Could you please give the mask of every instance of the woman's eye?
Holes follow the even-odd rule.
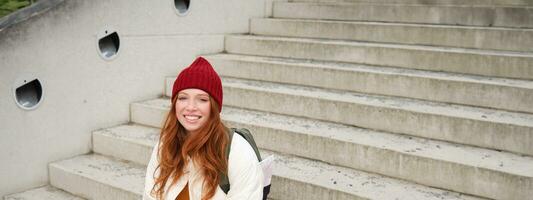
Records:
[[[210,100],[206,99],[200,99],[200,101],[204,102],[208,102]]]
[[[186,100],[188,98],[184,97],[178,97],[178,100]]]

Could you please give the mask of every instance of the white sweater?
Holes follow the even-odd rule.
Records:
[[[256,156],[251,146],[243,137],[234,132],[231,146],[232,144],[228,162],[228,177],[231,187],[227,195],[223,191],[219,186],[211,200],[261,200],[263,192],[263,173]],[[167,182],[166,189],[165,200],[174,200],[185,186],[188,181],[189,185],[189,192],[190,200],[201,200],[203,189],[202,191],[203,178],[192,162],[187,162],[189,163],[185,168],[185,174],[169,189],[169,185],[172,181],[172,177]],[[143,196],[143,200],[155,200],[155,197],[151,196],[150,192],[154,184],[154,171],[159,164],[157,156],[159,143],[153,149],[150,161],[147,167],[147,172],[145,180],[145,186]],[[160,173],[157,169],[156,176]]]

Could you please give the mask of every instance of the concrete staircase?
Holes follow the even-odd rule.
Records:
[[[300,0],[296,2],[273,2],[273,18],[251,20],[251,35],[230,35],[226,37],[224,53],[205,56],[223,77],[224,95],[223,119],[231,127],[242,127],[251,129],[264,155],[276,154],[271,198],[280,200],[291,199],[526,199],[533,197],[533,9],[533,1],[520,0]],[[4,199],[140,199],[143,188],[145,167],[158,137],[162,120],[170,105],[168,98],[174,77],[165,79],[166,92],[163,97],[131,104],[131,123],[92,132],[94,153],[51,163],[49,167],[51,185],[8,196]]]

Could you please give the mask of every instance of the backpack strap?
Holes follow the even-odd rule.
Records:
[[[228,174],[226,173],[221,172],[220,174],[220,178],[219,185],[224,192],[226,194],[227,194],[230,188],[229,177],[228,179]],[[228,138],[229,136],[228,144],[227,144],[225,152],[227,162],[229,159],[229,154],[231,149],[231,145],[234,131],[232,129],[234,128],[227,130]]]
[[[250,144],[256,155],[256,156],[260,162],[262,160],[260,154],[259,150],[254,140],[252,135],[248,129],[243,128],[241,129],[232,128],[227,131],[228,133],[229,141],[227,146],[226,147],[226,160],[230,161],[229,160],[229,156],[231,149],[231,145],[234,132],[238,133],[240,135]],[[229,177],[228,179],[228,174],[224,173],[220,173],[221,177],[219,184],[219,185],[223,191],[227,194],[230,188]]]
[[[254,151],[259,162],[262,160],[259,150],[251,133],[248,129],[244,128],[238,129],[232,128],[233,131],[236,132],[246,140],[250,145]],[[228,156],[227,158],[229,158],[229,153]]]

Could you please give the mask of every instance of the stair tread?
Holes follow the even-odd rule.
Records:
[[[350,103],[360,104],[378,107],[407,110],[420,113],[427,113],[445,116],[483,121],[509,124],[527,127],[533,127],[533,115],[529,114],[504,111],[499,110],[457,105],[420,100],[396,97],[363,94],[352,92],[329,90],[311,87],[282,84],[260,81],[255,81],[232,78],[223,78],[223,83],[224,87],[232,87],[292,95],[296,95]]]
[[[528,177],[533,178],[533,158],[528,156],[523,156],[512,153],[502,152],[481,148],[458,144],[415,137],[372,130],[359,128],[340,124],[271,113],[243,109],[227,106],[225,106],[222,112],[223,119],[254,125],[295,132],[363,145],[389,150],[415,156],[434,159],[497,171],[524,177]],[[157,105],[158,108],[168,110],[170,104],[168,99],[164,98],[160,98],[142,102],[142,104],[152,106]]]
[[[474,8],[513,8],[528,9],[533,8],[533,6],[527,5],[490,5],[468,4],[462,4],[464,5],[456,4],[431,4],[411,3],[407,4],[401,3],[391,3],[381,2],[377,3],[371,2],[275,2],[275,4],[295,4],[306,5],[341,6],[360,6],[364,5],[371,6],[393,6],[416,7],[439,7]]]
[[[447,72],[442,72],[421,70],[402,68],[375,66],[362,64],[312,60],[285,58],[247,55],[231,54],[216,54],[212,55],[206,55],[205,58],[214,58],[232,60],[236,60],[253,62],[277,64],[300,66],[307,67],[331,69],[346,71],[354,71],[393,75],[438,79],[452,81],[457,81],[477,83],[523,88],[529,89],[533,89],[533,81],[517,79],[501,78],[483,76],[462,74]]]
[[[453,199],[470,199],[471,197],[452,192],[441,190],[419,185],[412,183],[352,169],[328,164],[303,158],[275,153],[265,150],[261,150],[263,157],[273,154],[277,157],[274,168],[274,176],[286,178],[324,187],[330,189],[340,191],[354,195],[375,198],[395,198],[418,199],[438,199],[443,196]],[[127,140],[132,142],[136,139],[144,140],[148,143],[153,140],[149,137],[137,137],[142,134],[132,133],[138,131],[143,133],[147,129],[154,129],[138,125],[120,125],[121,129],[129,129],[132,135],[130,140],[127,135],[110,134],[123,140]],[[253,121],[262,120],[257,118],[249,118],[253,112],[230,107],[226,107],[223,113],[223,117],[239,117],[243,119],[250,119]],[[156,100],[151,100],[149,104],[163,106],[164,102],[168,103],[168,99],[158,99]],[[295,128],[313,129],[315,127],[303,127],[299,126]],[[270,116],[266,116],[271,120],[276,120]],[[121,130],[118,128],[112,128],[109,130]],[[345,136],[352,134],[345,132]],[[110,167],[116,169],[121,167]],[[277,120],[284,120],[282,117]],[[328,127],[318,127],[322,129]],[[256,113],[254,115],[262,115]],[[123,166],[123,163],[118,166]]]
[[[441,160],[465,165],[493,170],[521,176],[533,178],[533,157],[522,156],[511,153],[497,151],[446,142],[432,140],[403,135],[365,129],[333,123],[288,116],[263,112],[238,109],[229,107],[224,110],[223,115],[225,120],[239,121],[241,123],[256,125],[293,132],[297,132],[320,137],[364,145],[399,152],[406,154],[433,159]]]
[[[127,161],[113,158],[97,154],[87,154],[56,162],[50,164],[50,167],[58,168],[73,174],[98,182],[129,192],[139,195],[142,195],[144,188],[145,174],[146,167],[144,166]]]
[[[261,153],[266,157],[270,155],[274,155],[276,159],[275,161],[273,175],[283,177],[320,186],[334,190],[339,190],[343,192],[373,199],[468,199],[479,199],[474,197],[452,192],[428,187],[375,174],[368,173],[342,167],[331,165],[321,162],[272,152],[263,149]]]
[[[457,1],[449,0],[451,1],[435,0],[426,0],[422,1],[418,0],[408,1],[404,0],[388,1],[364,0],[291,0],[288,2],[328,2],[332,3],[349,2],[357,2],[378,3],[401,4],[413,4],[446,5],[488,5],[492,6],[507,5],[532,5],[532,2],[523,1],[519,0],[514,1],[504,0],[496,0],[492,1],[486,0],[488,1],[481,0],[473,1],[475,0],[467,1]]]
[[[152,147],[158,142],[159,138],[160,129],[152,127],[145,126],[137,124],[124,124],[126,125],[121,125],[113,127],[103,129],[93,132],[93,134],[98,134],[123,140],[146,146]]]
[[[319,19],[311,19],[289,18],[253,18],[253,20],[276,21],[283,22],[281,21],[298,22],[309,22],[323,24],[341,24],[364,25],[368,25],[391,26],[401,26],[416,27],[439,28],[449,28],[465,30],[491,30],[512,31],[516,31],[533,32],[533,28],[527,28],[505,27],[489,27],[481,26],[461,25],[439,24],[422,24],[418,23],[396,22],[390,22],[368,21],[347,20]]]
[[[459,53],[475,54],[491,56],[503,56],[520,57],[533,58],[533,53],[529,52],[510,51],[502,50],[473,49],[453,47],[426,46],[424,45],[402,44],[385,43],[367,42],[348,40],[329,39],[321,38],[303,38],[291,37],[275,36],[253,35],[228,35],[225,37],[230,37],[240,39],[254,40],[271,41],[294,42],[309,43],[315,43],[333,45],[363,46],[370,47],[377,47],[398,49],[415,50],[434,51],[438,52]]]
[[[83,198],[75,196],[69,193],[62,190],[49,185],[41,187],[40,187],[33,189],[14,194],[8,195],[4,197],[4,200],[83,200]]]

